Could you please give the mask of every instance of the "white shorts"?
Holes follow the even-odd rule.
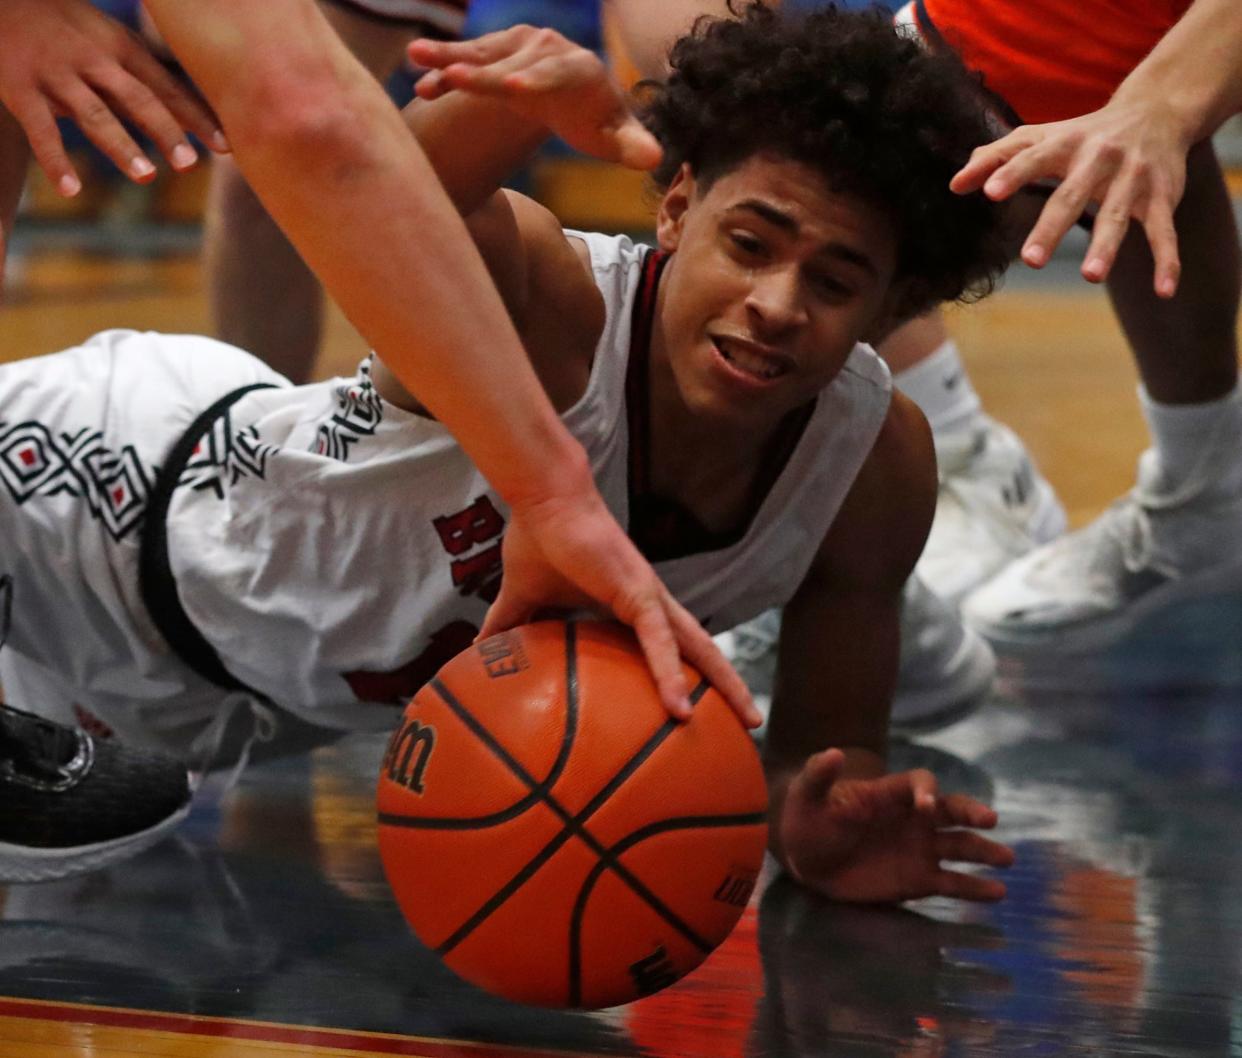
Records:
[[[13,577],[13,620],[6,646],[0,653],[0,679],[9,704],[58,720],[97,721],[123,738],[183,753],[220,712],[230,694],[203,680],[173,655],[146,612],[138,592],[138,538],[155,473],[169,449],[202,410],[228,391],[256,382],[289,383],[250,354],[211,339],[113,330],[96,335],[78,348],[0,366],[0,570]]]

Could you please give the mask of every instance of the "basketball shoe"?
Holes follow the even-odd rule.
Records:
[[[1182,604],[1212,596],[1242,594],[1242,490],[1213,486],[1211,474],[1196,474],[1180,487],[1168,489],[1161,482],[1154,453],[1149,450],[1140,461],[1137,486],[1091,524],[1021,558],[969,596],[963,607],[967,619],[1005,653],[1038,652],[1076,654],[1097,653],[1123,641],[1140,626]]]
[[[908,578],[903,594],[900,632],[901,644],[897,686],[893,699],[890,726],[897,732],[921,733],[949,725],[973,712],[992,692],[996,674],[996,659],[988,643],[962,620],[956,608],[934,593],[917,573]]]
[[[897,687],[892,705],[891,726],[896,731],[921,732],[941,727],[960,719],[977,707],[992,690],[996,669],[995,657],[988,644],[962,621],[954,608],[939,598],[915,575],[909,579],[903,592],[901,619],[901,649]],[[780,610],[770,610],[715,639],[752,691],[757,705],[766,717],[769,712],[776,665],[776,648],[780,631]],[[762,726],[756,736],[763,738]]]
[[[1066,515],[1050,484],[1039,472],[1020,439],[1009,428],[985,415],[978,415],[973,428],[935,437],[940,482],[934,521],[917,571],[937,595],[955,605],[1015,559],[1062,534],[1066,526]]]
[[[181,821],[190,809],[190,790],[186,768],[171,758],[130,749],[0,704],[0,883],[24,883],[53,880],[99,868],[148,848]]]

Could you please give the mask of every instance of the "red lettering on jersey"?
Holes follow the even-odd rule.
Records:
[[[501,544],[498,543],[467,558],[455,560],[451,566],[453,583],[465,595],[483,595],[498,577],[501,569]],[[492,598],[496,597],[493,591]]]
[[[446,551],[455,558],[451,565],[452,582],[463,596],[475,595],[489,602],[493,602],[499,592],[501,567],[501,539],[506,522],[487,495],[478,498],[467,508],[454,514],[434,518],[433,524]]]
[[[477,545],[490,541],[502,533],[505,526],[504,520],[487,495],[478,498],[466,509],[451,515],[434,518],[433,523],[446,551],[453,556],[460,555]]]
[[[388,672],[357,671],[342,674],[357,699],[361,701],[390,703],[402,706],[425,684],[430,681],[444,664],[471,645],[478,631],[477,627],[467,622],[458,620],[450,623],[433,634],[428,644],[418,656],[398,669]]]

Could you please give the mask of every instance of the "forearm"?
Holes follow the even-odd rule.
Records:
[[[446,425],[501,494],[513,504],[555,493],[587,474],[584,455],[557,418],[537,380],[477,250],[424,155],[381,90],[351,56],[309,0],[252,4],[245,0],[215,0],[211,5],[189,5],[177,0],[152,0],[148,7],[171,46],[217,111],[244,175],[306,261],[399,379]],[[253,49],[251,42],[273,42],[280,45]]]
[[[545,126],[522,117],[501,102],[458,93],[432,101],[416,99],[402,111],[406,125],[415,136],[448,195],[460,213],[466,217],[489,199],[511,175],[529,161],[550,133]],[[469,135],[462,135],[462,129],[469,129]]]
[[[1180,20],[1119,86],[1112,101],[1170,108],[1182,128],[1187,147],[1212,134],[1226,119],[1242,110],[1242,6],[1235,0],[1197,0]]]

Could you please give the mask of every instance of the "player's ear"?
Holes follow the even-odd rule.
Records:
[[[657,215],[656,232],[659,248],[670,253],[678,248],[685,216],[695,191],[695,179],[688,163],[683,163],[666,190]]]

